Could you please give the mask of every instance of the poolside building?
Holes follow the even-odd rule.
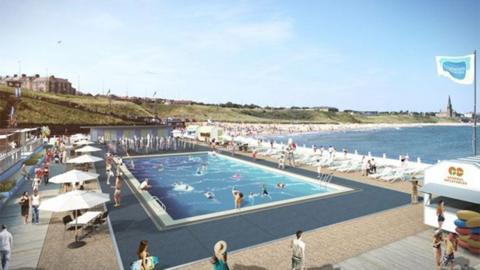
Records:
[[[90,137],[92,141],[97,141],[101,138],[106,142],[112,141],[116,141],[121,138],[143,137],[147,137],[147,135],[155,137],[166,137],[170,135],[173,128],[172,126],[164,125],[140,125],[136,126],[86,126],[81,128],[86,128],[90,130]]]
[[[480,157],[471,157],[469,158],[462,158],[453,160],[443,161],[426,169],[425,172],[424,185],[421,190],[425,194],[424,205],[424,220],[425,224],[433,227],[438,227],[436,208],[439,200],[443,200],[446,206],[445,213],[445,221],[442,228],[451,232],[455,232],[456,227],[454,222],[457,218],[456,211],[463,210],[470,210],[480,212],[480,183],[477,176],[480,175]]]

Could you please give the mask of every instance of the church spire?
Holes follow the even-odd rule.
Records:
[[[451,102],[451,99],[449,95],[448,98],[447,113],[448,117],[452,118],[453,116],[453,110]]]

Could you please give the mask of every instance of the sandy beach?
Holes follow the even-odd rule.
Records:
[[[422,123],[390,124],[386,123],[364,124],[359,124],[355,123],[349,124],[255,124],[245,123],[245,124],[221,122],[215,122],[214,125],[223,128],[227,134],[234,136],[259,136],[282,135],[288,134],[290,135],[311,133],[324,132],[340,132],[354,130],[359,130],[392,129],[415,127],[438,126],[470,126],[470,123]]]

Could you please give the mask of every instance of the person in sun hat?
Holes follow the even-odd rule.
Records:
[[[225,241],[221,240],[216,243],[214,247],[214,253],[210,261],[212,263],[213,267],[214,270],[229,270],[229,267],[227,263],[227,244]]]

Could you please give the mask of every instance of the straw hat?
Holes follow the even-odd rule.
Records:
[[[214,249],[215,254],[224,254],[227,250],[227,243],[225,241],[221,240],[222,241],[219,241],[215,244]]]

